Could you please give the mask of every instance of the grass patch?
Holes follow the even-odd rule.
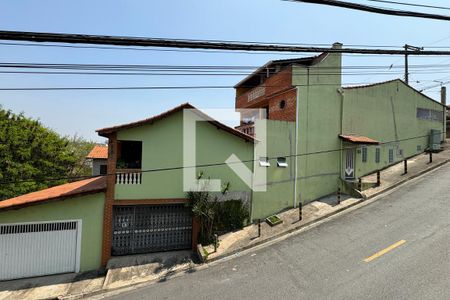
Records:
[[[271,226],[274,226],[279,224],[283,222],[279,217],[280,216],[274,215],[271,216],[265,219],[267,223]]]

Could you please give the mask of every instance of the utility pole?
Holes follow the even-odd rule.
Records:
[[[405,80],[406,84],[409,84],[409,78],[408,61],[408,50],[416,51],[420,51],[424,49],[423,47],[417,47],[406,44],[404,45],[405,53]]]

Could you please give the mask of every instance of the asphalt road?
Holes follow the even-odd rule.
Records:
[[[111,299],[283,299],[450,299],[450,164],[442,168],[406,185],[380,200],[320,225],[281,242],[196,272],[114,296]]]

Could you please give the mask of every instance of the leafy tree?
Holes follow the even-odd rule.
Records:
[[[86,161],[86,157],[96,144],[95,142],[87,140],[82,137],[75,134],[73,137],[67,137],[69,141],[68,146],[69,150],[76,159],[74,164],[69,172],[69,176],[71,177],[86,176],[90,176],[92,173],[92,166]]]
[[[67,182],[65,178],[73,172],[78,161],[78,157],[74,153],[73,147],[70,147],[70,140],[65,137],[61,137],[53,131],[43,126],[38,120],[34,120],[26,117],[22,114],[15,114],[8,110],[5,110],[0,107],[0,200],[2,200]],[[47,180],[50,178],[58,180]]]

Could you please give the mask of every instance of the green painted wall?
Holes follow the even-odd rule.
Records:
[[[267,156],[271,158],[279,156],[286,157],[288,165],[288,168],[283,168],[277,167],[276,160],[270,160],[271,166],[269,167],[260,167],[259,164],[255,165],[255,172],[261,171],[264,168],[267,172],[267,188],[266,192],[253,192],[252,197],[252,220],[261,219],[293,206],[294,192],[294,170],[295,158],[293,154],[295,153],[295,122],[267,120],[266,126],[267,130]],[[259,152],[257,152],[256,159],[259,159]]]
[[[117,135],[118,140],[125,140],[142,141],[143,152],[142,156],[142,170],[183,166],[183,112],[178,112],[153,124],[125,130],[119,131]],[[196,140],[197,148],[196,165],[225,162],[233,153],[243,160],[253,160],[253,144],[227,132],[219,129],[207,122],[197,122]],[[126,185],[116,184],[115,195],[116,199],[151,199],[184,198],[186,194],[183,190],[183,177],[182,170],[164,171],[142,173],[142,185]],[[230,191],[250,191],[249,187],[226,165],[198,168],[197,173],[203,171],[205,178],[222,179],[222,183],[231,182]],[[252,162],[246,165],[252,169]]]
[[[75,197],[59,201],[46,203],[14,210],[9,210],[0,212],[0,224],[47,221],[82,219],[82,232],[81,251],[80,270],[85,271],[98,269],[101,265],[101,254],[103,226],[103,217],[105,193],[97,193],[90,195]]]
[[[318,64],[309,68],[298,66],[293,66],[293,85],[297,85],[298,109],[298,161],[297,202],[307,203],[336,191],[338,186],[340,171],[340,151],[335,151],[317,154],[306,154],[324,151],[340,149],[340,142],[338,138],[341,124],[341,103],[342,99],[339,90],[341,86],[341,54],[330,54]]]
[[[442,133],[445,122],[416,119],[417,108],[426,108],[445,112],[445,108],[440,103],[433,101],[416,91],[410,88],[400,81],[393,81],[382,84],[360,88],[344,89],[343,133],[352,133],[364,135],[386,144],[368,147],[368,157],[366,163],[362,162],[362,152],[359,146],[356,152],[356,177],[362,176],[389,165],[388,157],[389,149],[393,149],[394,157],[394,163],[423,152],[428,147],[429,141],[428,135],[431,129],[439,129]],[[381,157],[380,163],[375,163],[375,150],[378,146],[380,149]],[[419,145],[421,150],[417,149]]]

